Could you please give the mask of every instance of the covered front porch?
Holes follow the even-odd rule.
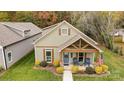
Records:
[[[90,66],[94,64],[94,62],[99,62],[100,64],[104,61],[102,60],[103,58],[102,52],[101,52],[89,44],[84,41],[85,40],[80,39],[75,42],[64,48],[60,51],[60,61],[62,66],[76,65],[85,66]]]

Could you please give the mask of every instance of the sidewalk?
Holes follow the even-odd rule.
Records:
[[[63,76],[63,81],[73,81],[72,72],[69,70],[65,70]]]

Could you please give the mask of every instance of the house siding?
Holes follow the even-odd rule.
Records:
[[[39,47],[35,47],[35,61],[37,61],[37,60],[41,62],[42,61],[44,61],[44,56],[43,51],[45,48]],[[55,60],[59,60],[59,51],[58,53],[57,48],[50,48],[53,49],[54,54],[53,52],[54,61]],[[48,48],[46,48],[46,49],[47,49]]]
[[[32,50],[33,50],[33,44],[32,43],[42,35],[40,34],[39,34],[35,36],[27,39],[23,41],[17,43],[6,47],[5,50],[5,56],[7,63],[6,61],[7,65],[7,69],[8,68],[20,59]],[[9,64],[7,54],[9,51],[13,52],[12,53],[12,62],[10,63]]]
[[[68,25],[64,23],[63,24],[59,26],[55,29],[48,35],[47,35],[36,43],[35,45],[38,46],[58,46],[69,40],[71,38],[75,36],[76,35],[77,35],[76,31]],[[61,35],[59,35],[59,29],[61,28],[69,28],[70,30],[70,35],[65,36]]]

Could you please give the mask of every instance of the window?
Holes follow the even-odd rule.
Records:
[[[52,61],[52,49],[46,49],[45,52],[46,56],[45,57],[47,58],[45,58],[48,63],[51,63]]]
[[[64,35],[68,35],[68,29],[66,28],[61,28],[61,34]]]
[[[12,61],[12,52],[11,51],[7,53],[8,61],[10,64]]]

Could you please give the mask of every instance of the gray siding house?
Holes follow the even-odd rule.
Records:
[[[9,68],[12,65],[28,53],[33,49],[33,45],[32,43],[37,39],[40,37],[41,37],[42,31],[40,28],[29,22],[0,22],[0,65],[5,69]]]

